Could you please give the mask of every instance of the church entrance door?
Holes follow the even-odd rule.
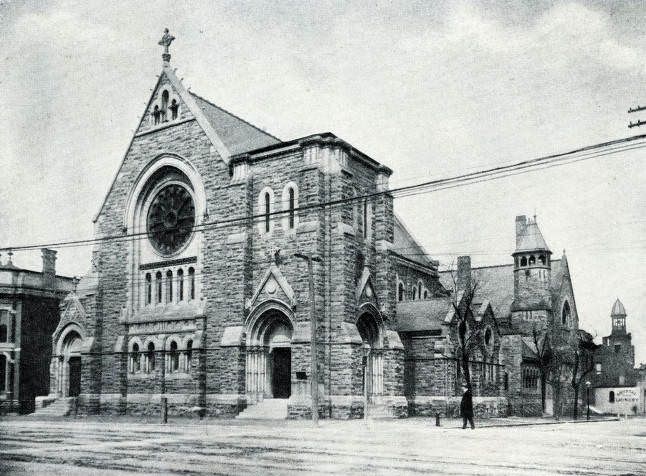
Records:
[[[274,398],[289,398],[291,394],[291,348],[274,348],[272,352],[272,393]]]
[[[81,384],[81,357],[70,357],[69,362],[69,388],[68,395],[71,397],[75,397],[80,394]]]

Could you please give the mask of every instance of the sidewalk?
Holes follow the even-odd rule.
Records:
[[[475,420],[475,428],[512,427],[561,424],[570,423],[587,423],[611,421],[618,421],[622,419],[612,416],[595,416],[588,422],[584,416],[576,421],[566,417],[556,421],[553,417],[524,417],[484,418]],[[131,423],[159,425],[160,421],[159,417],[150,416],[146,417],[124,416],[100,416],[94,415],[86,417],[39,417],[27,415],[0,415],[0,421],[29,421],[34,422],[43,421],[65,423],[104,423],[108,424],[123,423]],[[289,427],[307,426],[311,425],[311,420],[274,420],[252,419],[247,420],[207,418],[201,419],[195,418],[169,417],[167,426],[248,426],[246,425]],[[411,417],[402,419],[380,418],[369,418],[369,422],[390,423],[397,426],[408,426],[451,429],[462,429],[462,418],[440,418],[440,427],[436,427],[434,417]],[[360,423],[366,421],[362,419],[354,420],[336,420],[320,419],[320,425],[332,425],[336,423]]]
[[[572,423],[589,423],[611,421],[619,421],[620,418],[609,416],[596,416],[587,421],[585,417],[574,420],[571,418],[562,418],[557,420],[552,417],[520,417],[510,416],[512,417],[477,419],[474,421],[476,428],[503,427],[533,426],[540,425],[550,425]],[[441,418],[440,423],[440,427],[445,428],[454,428],[461,429],[463,422],[461,418]],[[432,426],[435,426],[435,418],[411,417],[406,420]]]

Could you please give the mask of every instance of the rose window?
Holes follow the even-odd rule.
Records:
[[[153,200],[149,208],[147,223],[147,232],[151,242],[156,250],[165,255],[169,255],[178,251],[190,238],[195,222],[195,209],[192,197],[188,191],[181,185],[171,184],[160,190]]]

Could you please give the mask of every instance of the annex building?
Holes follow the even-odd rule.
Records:
[[[59,305],[66,295],[73,290],[74,279],[57,275],[55,270],[56,250],[42,249],[42,271],[39,272],[18,267],[13,263],[11,251],[8,260],[0,264],[0,414],[11,412],[28,413],[34,411],[35,398],[50,393],[49,382],[49,371],[52,341],[52,334],[59,320]]]

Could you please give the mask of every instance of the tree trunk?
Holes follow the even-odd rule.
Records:
[[[578,419],[578,401],[579,387],[578,385],[574,385],[574,402],[573,415],[573,419],[576,420]]]
[[[541,376],[541,398],[542,412],[545,413],[546,409],[546,382],[547,374],[542,368],[540,372]]]

